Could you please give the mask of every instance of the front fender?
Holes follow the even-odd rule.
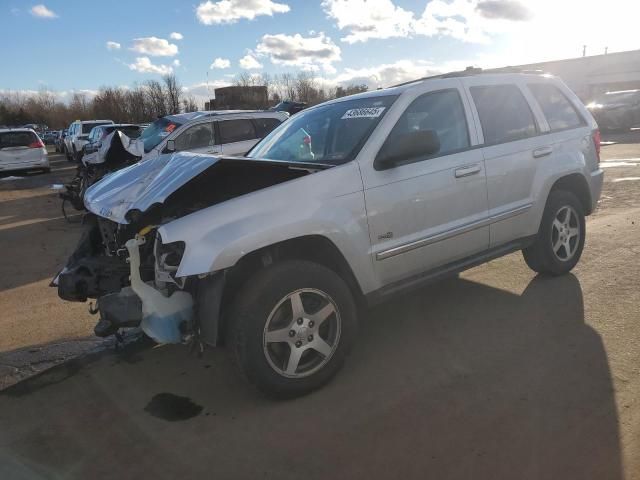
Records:
[[[229,200],[176,220],[160,227],[159,232],[164,243],[184,241],[185,251],[176,275],[182,277],[204,274],[232,267],[244,256],[258,249],[283,241],[309,235],[320,235],[331,241],[341,252],[351,268],[361,288],[365,293],[376,288],[373,267],[368,251],[370,244],[361,178],[357,165],[352,162]]]

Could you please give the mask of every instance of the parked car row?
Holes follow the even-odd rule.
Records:
[[[274,112],[203,112],[165,117],[148,126],[139,138],[144,150],[141,161],[106,176],[89,187],[84,196],[86,234],[75,252],[53,282],[61,299],[76,301],[95,299],[100,318],[94,332],[100,336],[116,334],[121,328],[138,327],[159,343],[226,346],[249,382],[268,394],[287,397],[308,393],[329,381],[341,367],[357,337],[358,312],[365,306],[520,249],[530,269],[550,276],[568,273],[580,259],[585,239],[585,217],[594,211],[602,188],[603,172],[599,165],[600,135],[592,115],[560,80],[543,75],[485,73],[475,70],[449,74],[334,100],[306,109],[268,131],[283,119]],[[243,158],[226,155],[249,151]]]

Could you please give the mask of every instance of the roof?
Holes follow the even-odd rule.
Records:
[[[211,117],[228,115],[239,114],[273,114],[278,112],[269,111],[263,110],[216,110],[212,111],[202,111],[178,114],[168,115],[163,118],[174,119],[179,120],[183,122],[187,122],[198,118],[207,117]]]
[[[31,132],[36,133],[32,128],[20,127],[13,128],[9,127],[10,128],[0,128],[0,133],[13,132],[15,131],[20,132]]]
[[[106,119],[102,120],[98,119],[93,119],[91,120],[76,120],[72,123],[78,122],[83,124],[86,123],[95,123],[100,122],[109,123],[113,123],[113,121],[111,120]]]

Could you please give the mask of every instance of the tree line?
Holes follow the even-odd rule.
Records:
[[[109,119],[119,123],[144,123],[154,121],[156,118],[175,113],[196,111],[204,106],[198,104],[192,95],[188,95],[182,87],[174,74],[163,76],[160,80],[149,80],[141,84],[136,84],[131,88],[102,86],[92,99],[86,94],[78,92],[72,94],[68,102],[60,101],[52,92],[44,90],[32,95],[25,95],[17,92],[0,94],[0,126],[18,126],[33,123],[46,125],[51,129],[64,129],[76,119]],[[296,74],[286,73],[273,75],[267,74],[260,75],[244,73],[238,75],[233,83],[236,86],[266,86],[268,94],[268,105],[255,105],[256,109],[274,105],[282,100],[300,101],[312,105],[335,98],[366,91],[367,85],[335,86],[331,87],[323,85],[311,72],[300,72]]]
[[[32,95],[13,93],[0,94],[0,125],[17,126],[31,123],[47,125],[50,129],[64,129],[76,119],[110,119],[117,123],[139,123],[150,122],[161,116],[183,112],[189,112],[199,110],[194,97],[186,94],[174,74],[163,77],[161,81],[149,80],[132,88],[114,87],[101,87],[96,95],[92,98],[83,93],[75,92],[66,103],[56,99],[53,93],[45,90]]]

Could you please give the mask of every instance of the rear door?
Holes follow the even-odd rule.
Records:
[[[241,119],[218,120],[217,124],[220,137],[221,148],[224,155],[237,156],[242,156],[248,152],[257,142],[259,138],[252,120],[247,118]]]
[[[508,79],[501,77],[488,78],[480,75],[463,79],[476,118],[486,169],[490,226],[490,243],[492,247],[498,246],[531,234],[532,225],[531,216],[534,199],[534,191],[533,186],[539,158],[549,154],[548,138],[540,134],[547,127],[536,106],[530,100],[530,95],[519,80],[513,76]]]
[[[42,150],[38,138],[33,132],[27,131],[11,131],[9,132],[0,132],[0,170],[10,170],[18,168],[27,167],[31,164],[38,163],[42,160]]]

